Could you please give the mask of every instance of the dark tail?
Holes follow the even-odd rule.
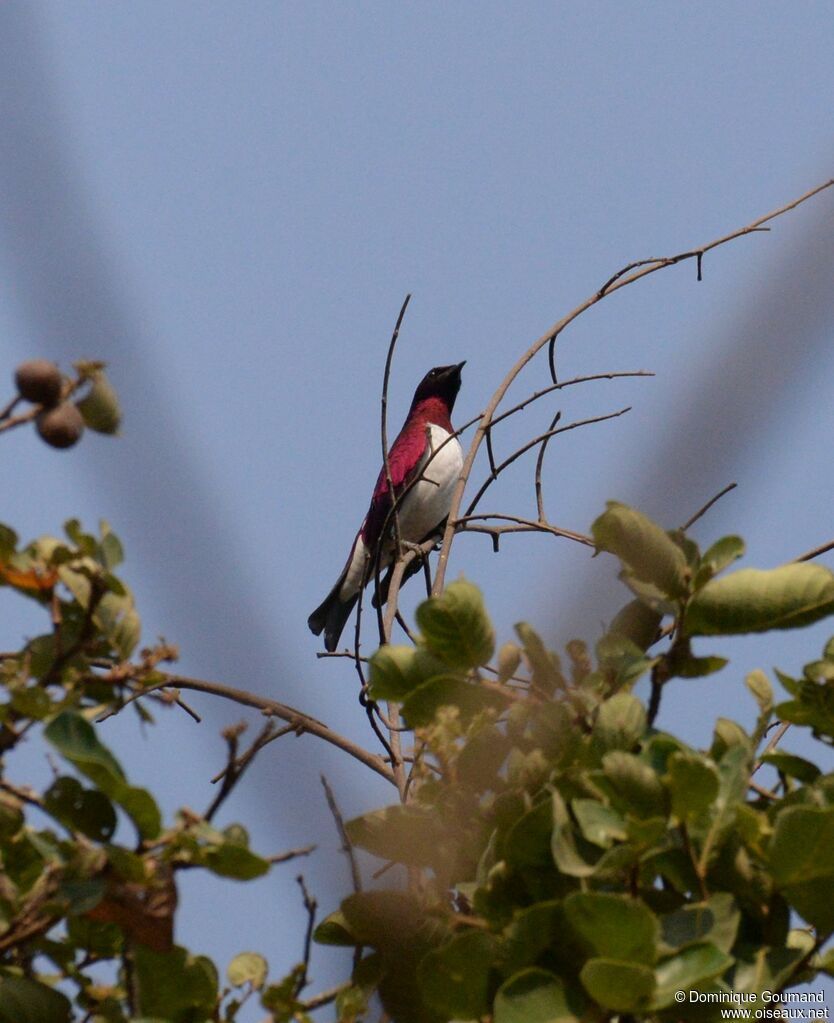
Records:
[[[358,592],[346,601],[342,601],[339,597],[339,593],[343,580],[341,576],[325,599],[312,613],[308,619],[308,625],[313,634],[320,635],[324,630],[325,649],[329,652],[335,651],[345,625],[358,599]]]

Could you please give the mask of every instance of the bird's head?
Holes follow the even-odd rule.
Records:
[[[437,398],[442,399],[450,414],[461,385],[461,372],[465,361],[458,364],[435,367],[428,372],[417,387],[412,404],[412,408],[431,398]]]

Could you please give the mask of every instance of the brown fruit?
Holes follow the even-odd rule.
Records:
[[[84,426],[83,418],[77,407],[69,402],[63,402],[55,407],[45,410],[38,415],[36,421],[37,430],[42,439],[51,446],[58,448],[68,448],[74,445],[80,438],[83,432]]]
[[[44,359],[33,359],[25,362],[18,366],[15,375],[16,386],[21,397],[33,403],[54,406],[60,401],[63,383],[62,375],[56,364]]]

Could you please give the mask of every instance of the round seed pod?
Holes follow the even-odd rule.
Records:
[[[45,359],[33,359],[22,363],[17,368],[15,375],[15,381],[19,395],[32,403],[53,406],[60,401],[63,384],[61,372],[56,364]]]
[[[36,421],[37,432],[47,444],[56,448],[64,449],[73,446],[82,436],[84,428],[84,422],[81,414],[76,406],[70,402],[64,402],[52,408],[45,410],[38,415]]]

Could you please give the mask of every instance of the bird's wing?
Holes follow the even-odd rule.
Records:
[[[389,450],[389,468],[395,496],[400,494],[419,473],[428,445],[428,435],[425,424],[415,423],[404,427]],[[374,551],[382,534],[391,506],[391,500],[385,466],[383,465],[378,476],[373,496],[361,533],[368,550]]]

